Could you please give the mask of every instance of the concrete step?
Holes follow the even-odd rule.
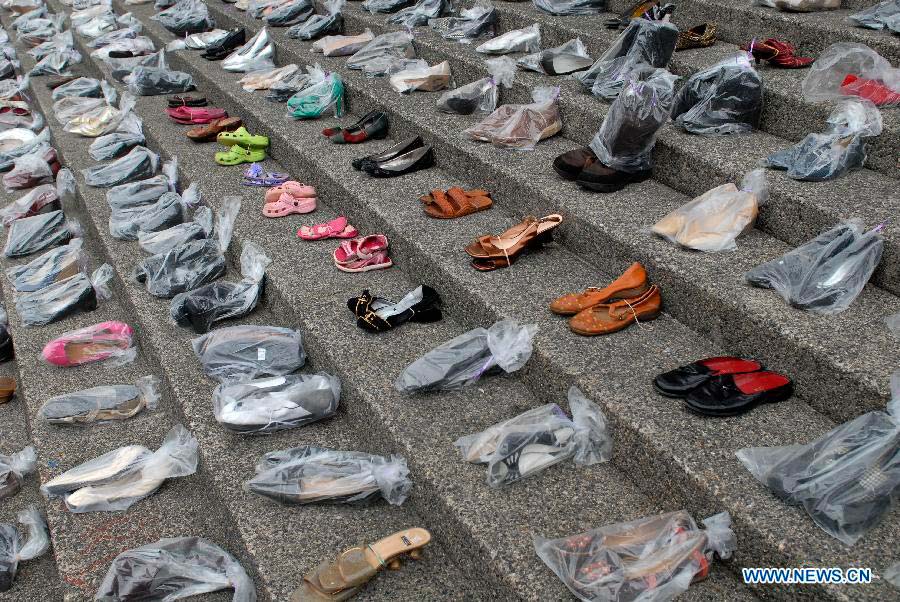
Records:
[[[340,59],[323,60],[324,68],[342,71],[352,111],[359,115],[377,107],[391,113],[394,139],[415,133],[434,143],[440,165],[456,177],[464,174],[471,184],[490,187],[500,205],[515,215],[562,212],[572,224],[558,235],[564,246],[599,272],[618,273],[633,261],[643,261],[665,292],[668,311],[683,323],[732,350],[758,356],[796,376],[811,405],[836,419],[844,419],[866,409],[883,408],[889,376],[894,367],[895,342],[882,325],[882,318],[900,309],[897,296],[872,286],[837,321],[789,309],[777,295],[744,285],[744,271],[787,251],[790,247],[758,230],[740,240],[741,250],[728,256],[729,264],[723,264],[720,256],[682,252],[645,233],[647,226],[688,199],[652,180],[613,195],[592,195],[558,179],[549,166],[554,156],[576,145],[560,137],[545,140],[530,153],[507,153],[463,139],[459,133],[476,120],[437,112],[434,108],[435,95],[422,93],[402,97],[356,72],[345,70]],[[238,111],[259,129],[275,130],[274,153],[289,164],[299,148],[319,147],[325,167],[347,165],[334,158],[324,162],[325,153],[335,153],[333,145],[318,134],[319,123],[286,125],[282,106],[265,101],[231,84]],[[193,53],[175,53],[188,69],[219,85],[222,69]],[[281,62],[308,60],[305,45],[283,39],[283,31],[274,30]],[[229,8],[213,7],[218,19],[231,25],[240,24],[254,31],[260,24]],[[410,187],[406,196],[411,200],[437,185],[426,172],[418,188]],[[866,355],[853,350],[860,332],[867,332]],[[152,21],[147,31],[165,41],[172,38]],[[834,395],[845,397],[850,389],[856,393],[839,407],[827,401]],[[296,128],[308,128],[315,141],[297,138]],[[574,288],[602,283],[594,276]],[[461,238],[452,242],[454,252],[461,255]],[[138,7],[134,12],[146,18],[150,8]],[[505,229],[503,224],[471,235]],[[542,295],[552,299],[558,291],[549,290]]]
[[[196,55],[185,54],[175,68],[191,69],[204,94],[273,137],[273,153],[286,171],[318,185],[320,200],[341,199],[341,208],[364,232],[384,231],[392,238],[393,257],[410,279],[400,286],[390,284],[395,270],[370,275],[366,282],[375,290],[399,294],[421,280],[436,285],[446,298],[448,310],[463,327],[481,326],[499,317],[512,316],[542,325],[534,357],[521,378],[541,401],[559,401],[561,392],[574,379],[605,407],[614,425],[619,449],[613,465],[632,476],[652,501],[662,506],[683,505],[698,514],[723,507],[733,511],[742,547],[738,564],[784,562],[787,567],[807,557],[845,563],[848,551],[823,537],[798,510],[787,508],[759,488],[733,458],[734,450],[745,445],[777,444],[816,436],[834,424],[801,400],[788,406],[765,408],[737,420],[707,424],[650,394],[646,375],[699,356],[722,350],[666,316],[649,327],[650,333],[634,328],[611,341],[612,350],[569,337],[559,321],[548,319],[542,303],[593,274],[595,268],[582,264],[561,247],[480,280],[460,261],[447,262],[448,257],[459,256],[458,242],[478,233],[493,231],[510,218],[489,211],[448,227],[423,219],[415,203],[397,204],[397,198],[415,198],[415,192],[459,181],[441,168],[386,182],[364,180],[348,168],[349,158],[363,152],[332,145],[315,134],[322,123],[289,123],[277,116],[282,108],[239,90],[233,77],[208,69]],[[486,413],[493,407],[472,390],[459,395],[395,400],[390,385],[399,368],[444,338],[421,337],[385,357],[383,345],[371,348],[346,315],[344,324],[334,322],[334,312],[343,313],[342,300],[358,291],[362,284],[337,286],[333,282],[340,278],[327,263],[331,245],[292,244],[287,265],[278,260],[269,271],[268,299],[280,294],[314,341],[320,341],[336,367],[363,371],[358,358],[375,356],[385,361],[366,371],[363,381],[393,440],[409,440],[410,462],[435,462],[436,469],[420,468],[446,500],[461,494],[459,482],[448,478],[464,472],[479,483],[482,471],[460,466],[448,444],[458,436],[514,412]],[[182,156],[187,173],[208,171],[209,157],[197,152],[172,126],[156,118],[164,108],[163,98],[143,98],[138,105],[148,133],[163,148]],[[272,240],[279,245],[296,230],[297,222],[269,221],[249,213],[237,225],[237,239]],[[853,549],[854,562],[874,562],[886,544],[881,533],[891,531],[887,524]],[[239,169],[211,183],[213,202],[236,190]],[[149,35],[164,36],[146,19]],[[444,440],[448,449],[434,450],[434,440]],[[835,590],[811,593],[812,597],[837,595]],[[467,413],[461,417],[458,407],[465,398]],[[647,348],[658,350],[659,356],[647,357]],[[328,219],[326,208],[314,221]],[[527,543],[519,540],[518,550],[527,550]],[[504,390],[506,400],[520,398]],[[465,226],[467,236],[452,232]],[[334,340],[348,341],[348,345],[334,346]],[[482,507],[476,500],[463,508]],[[415,405],[425,404],[425,417]],[[352,371],[344,381],[356,382]]]

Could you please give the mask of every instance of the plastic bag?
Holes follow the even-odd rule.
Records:
[[[309,75],[309,86],[298,92],[287,100],[288,115],[295,119],[302,119],[317,118],[333,107],[334,117],[343,117],[343,103],[344,85],[340,75],[334,72],[326,72],[316,67],[308,67]]]
[[[348,56],[353,55],[373,41],[375,37],[371,30],[367,28],[363,33],[355,36],[338,35],[328,36],[314,42],[312,46],[314,51],[323,53],[325,57],[338,56]]]
[[[274,69],[275,45],[271,41],[267,28],[263,27],[241,47],[236,49],[223,60],[221,64],[224,71],[237,72],[243,72],[261,69],[264,62],[268,61],[270,67]]]
[[[256,602],[256,591],[253,582],[238,561],[222,548],[204,539],[195,537],[165,539],[120,553],[113,561],[94,598],[95,602],[115,602],[140,599],[155,600],[174,600],[225,589],[234,589],[233,602]]]
[[[24,477],[35,472],[37,460],[36,452],[31,445],[18,452],[8,455],[0,455],[0,500],[12,497],[20,491]]]
[[[541,38],[539,25],[536,23],[531,26],[521,29],[510,31],[489,40],[476,47],[476,52],[497,55],[518,52],[526,52],[531,53],[539,51]]]
[[[499,95],[499,85],[511,88],[515,75],[516,70],[514,61],[507,57],[499,57],[485,61],[491,75],[442,94],[437,103],[437,107],[440,111],[465,115],[474,114],[490,114],[496,109]]]
[[[120,100],[118,109],[113,106],[112,96],[107,96],[104,102],[84,111],[63,123],[65,131],[87,137],[96,137],[116,131],[135,106],[137,100],[130,94],[124,94]],[[80,100],[85,104],[96,99],[86,99],[73,98],[57,101],[61,103],[67,100],[74,102]]]
[[[243,90],[250,92],[258,90],[267,90],[272,86],[290,77],[299,70],[299,66],[295,64],[290,64],[283,67],[249,72],[239,80]]]
[[[0,171],[5,171],[11,168],[17,158],[23,156],[34,153],[37,149],[49,147],[49,142],[50,136],[48,128],[44,128],[36,137],[32,131],[19,129],[13,130],[8,130],[0,134],[0,140],[6,143],[4,146],[6,150],[0,151]],[[20,144],[9,148],[9,142],[13,140],[21,140]]]
[[[853,545],[889,511],[900,483],[900,370],[892,376],[891,385],[893,399],[888,403],[886,412],[879,411],[869,412],[836,427],[818,439],[807,444],[776,447],[746,448],[736,451],[737,457],[754,476],[777,496],[790,504],[802,506],[815,523],[827,533],[847,545]]]
[[[89,148],[89,156],[96,161],[100,161],[114,159],[136,145],[144,145],[146,141],[143,132],[141,119],[135,113],[128,113],[119,126],[118,131],[96,138]]]
[[[532,91],[533,103],[525,105],[506,104],[501,106],[479,123],[463,131],[463,134],[473,140],[491,142],[494,146],[519,150],[533,150],[540,140],[558,133],[562,126],[558,103],[559,87],[541,87]]]
[[[336,504],[356,504],[374,501],[380,496],[393,505],[401,505],[409,495],[412,485],[405,459],[398,456],[385,457],[361,452],[337,450],[313,446],[302,446],[265,454],[257,465],[255,477],[245,483],[244,489],[282,503],[295,504],[323,503]]]
[[[864,233],[861,224],[847,221],[821,234],[811,241],[789,252],[780,258],[763,264],[746,273],[748,283],[758,287],[774,289],[792,306],[817,313],[834,314],[846,310],[861,292],[879,263],[883,252],[883,240],[879,233],[881,226]]]
[[[157,69],[167,69],[168,65],[165,59],[165,51],[161,50],[152,54],[131,57],[119,58],[101,58],[101,60],[109,66],[111,70],[111,74],[114,80],[121,82],[138,67],[145,67]]]
[[[85,22],[73,27],[78,34],[84,37],[94,38],[109,32],[114,31],[117,27],[115,15],[111,12],[103,15],[99,15]]]
[[[155,46],[153,42],[150,38],[143,36],[113,41],[90,53],[91,57],[103,60],[109,59],[112,53],[129,53],[133,56],[142,56],[151,54],[155,52]]]
[[[387,19],[388,23],[402,26],[409,29],[421,26],[427,25],[430,19],[438,18],[448,13],[451,9],[449,0],[418,0],[418,2],[412,6],[399,11]]]
[[[467,332],[433,349],[405,368],[395,381],[394,386],[400,392],[409,394],[422,391],[459,389],[477,381],[484,375],[492,375],[502,372],[511,373],[521,369],[530,357],[533,349],[532,342],[538,328],[536,324],[521,325],[514,320],[502,320],[493,324],[489,329],[477,328]]]
[[[200,361],[207,376],[222,383],[249,381],[261,377],[286,375],[302,367],[306,359],[302,334],[298,331],[268,326],[243,325],[217,329],[192,340],[193,350]]]
[[[309,87],[311,82],[311,75],[299,69],[293,73],[293,74],[281,81],[275,83],[271,85],[266,94],[266,99],[273,102],[285,102],[297,93]],[[317,63],[313,68],[317,70],[322,70]]]
[[[435,91],[447,88],[450,83],[451,76],[449,63],[446,61],[430,67],[422,60],[421,64],[392,74],[389,78],[389,84],[393,89],[402,94],[408,94],[415,90],[430,91]]]
[[[50,212],[16,220],[9,226],[6,245],[3,252],[5,257],[23,257],[57,245],[67,243],[70,239],[80,236],[80,226],[75,221],[67,221],[62,210]]]
[[[313,374],[298,374],[271,377],[231,384],[224,383],[217,386],[213,393],[213,408],[216,420],[227,429],[242,434],[263,434],[303,426],[333,416],[336,412],[339,404],[341,387],[340,382],[336,377],[323,373]]]
[[[603,164],[618,171],[631,173],[652,169],[652,151],[660,128],[668,121],[674,97],[674,84],[678,77],[663,69],[654,69],[644,65],[632,73],[633,79],[613,102],[603,123],[590,144],[591,148]]]
[[[128,446],[119,448],[81,464],[44,483],[40,490],[49,498],[63,496],[67,508],[74,513],[126,510],[136,502],[154,493],[166,479],[187,476],[195,473],[198,461],[198,443],[191,433],[178,423],[169,431],[160,447],[154,453],[142,446]]]
[[[155,232],[148,232],[138,231],[139,246],[145,251],[151,254],[165,253],[178,246],[191,241],[209,238],[213,231],[213,216],[210,207],[203,206],[196,210],[192,221],[179,224],[166,229]]]
[[[59,170],[59,163],[56,151],[50,147],[37,148],[34,153],[16,158],[12,170],[3,175],[2,180],[4,188],[8,194],[18,190],[27,189],[44,184],[53,183],[55,178],[54,170]]]
[[[877,30],[890,29],[895,32],[900,32],[900,0],[884,0],[857,13],[853,14],[848,17],[854,24],[863,27]]]
[[[671,115],[676,124],[690,133],[709,135],[744,133],[755,129],[758,125],[763,106],[763,82],[751,63],[749,55],[743,52],[724,60],[709,68],[697,72],[689,78],[676,97]]]
[[[176,247],[163,254],[157,254],[143,260],[134,268],[133,277],[138,282],[144,284],[150,294],[164,298],[171,298],[180,293],[192,290],[216,279],[224,274],[226,270],[225,252],[230,243],[234,223],[240,210],[240,197],[226,197],[221,207],[216,225],[216,239],[195,240]]]
[[[897,562],[884,570],[882,576],[885,580],[896,588],[900,589],[900,562]]]
[[[705,577],[714,553],[723,559],[728,559],[736,548],[736,540],[728,513],[721,513],[703,520],[706,529],[700,529],[687,511],[678,511],[605,526],[567,537],[553,540],[535,536],[533,541],[536,553],[578,599],[588,602],[646,602],[671,600],[687,590],[694,579]],[[658,572],[657,567],[666,567]]]
[[[824,132],[809,134],[799,143],[792,147],[772,154],[763,161],[764,165],[776,169],[786,170],[788,177],[803,181],[823,181],[835,179],[863,166],[867,156],[865,138],[879,135],[882,130],[882,117],[880,111],[869,101],[844,99],[837,105],[830,115]]]
[[[12,587],[18,568],[19,562],[34,559],[44,554],[49,548],[50,541],[46,523],[35,506],[31,506],[27,509],[19,512],[17,516],[18,522],[26,527],[28,531],[27,541],[15,526],[9,523],[0,523],[0,592],[8,591]]]
[[[66,245],[49,251],[39,256],[30,262],[13,266],[6,270],[7,277],[17,292],[31,292],[40,290],[56,282],[60,282],[85,271],[88,262],[87,257],[83,249],[83,239],[75,238]]]
[[[847,42],[842,42],[830,46],[823,51],[812,65],[802,83],[802,92],[804,99],[810,102],[830,101],[849,96],[862,96],[871,97],[868,93],[872,81],[900,94],[900,68],[894,68],[888,61],[866,45]],[[871,94],[873,101],[886,94]],[[894,106],[900,103],[899,99],[896,103],[888,103],[881,106]]]
[[[71,30],[57,34],[52,38],[29,49],[27,53],[37,61],[39,61],[44,58],[49,54],[56,51],[67,51],[75,49],[75,44],[74,37]]]
[[[534,6],[539,9],[552,15],[562,16],[579,15],[590,15],[599,14],[605,11],[607,7],[607,0],[533,0]]]
[[[136,358],[137,352],[133,338],[133,329],[125,323],[116,321],[106,321],[79,329],[67,332],[48,342],[42,351],[42,359],[50,364],[67,367],[102,361],[108,367],[120,366],[130,363]]]
[[[208,31],[215,27],[215,21],[210,17],[206,4],[200,0],[180,0],[174,5],[151,16],[152,20],[158,21],[162,26],[177,36],[181,36]]]
[[[886,318],[886,322],[889,329],[896,337],[900,338],[900,313],[898,313],[893,315]]]
[[[291,27],[287,32],[287,36],[294,39],[307,40],[317,39],[325,35],[343,34],[344,28],[344,20],[341,12],[346,0],[325,0],[324,5],[327,14],[314,14],[300,24]]]
[[[362,5],[363,9],[373,13],[381,13],[386,14],[395,13],[401,10],[409,7],[415,4],[416,0],[365,0]]]
[[[446,39],[454,40],[464,44],[469,44],[482,37],[493,37],[497,26],[497,12],[492,4],[484,0],[478,0],[471,8],[461,10],[458,17],[451,17],[432,19],[427,22],[431,28]]]
[[[274,27],[285,27],[297,24],[310,18],[315,12],[315,7],[312,0],[291,0],[273,9],[268,15],[265,15],[264,19],[267,24]]]
[[[528,411],[513,418],[494,425],[482,432],[462,437],[454,443],[468,463],[487,463],[487,483],[493,487],[500,487],[532,475],[550,466],[571,458],[579,465],[588,465],[608,461],[612,454],[612,441],[604,414],[596,404],[584,397],[580,390],[573,386],[568,390],[568,403],[574,419],[569,419],[557,404],[548,404]]]
[[[71,65],[76,64],[81,62],[82,58],[79,52],[73,49],[67,50],[57,50],[48,54],[42,59],[35,64],[28,74],[30,76],[50,75],[65,76],[73,75],[69,69]]]
[[[110,188],[107,192],[107,202],[113,212],[123,210],[131,207],[149,204],[157,200],[162,194],[175,190],[176,181],[165,175],[158,175],[151,178],[128,183]],[[167,162],[163,167],[163,172],[165,172],[169,163]]]
[[[159,165],[159,156],[143,146],[136,146],[126,155],[109,163],[88,168],[80,172],[89,186],[107,188],[149,177],[155,174]]]
[[[734,239],[753,228],[758,212],[759,204],[767,199],[767,187],[764,170],[755,170],[745,176],[740,189],[732,183],[717,186],[668,214],[656,223],[652,229],[654,233],[686,248],[702,251],[712,252],[737,249]]]
[[[590,58],[584,44],[579,38],[575,38],[557,47],[540,51],[517,59],[516,65],[523,69],[546,74],[557,75],[552,68],[553,60],[563,58],[569,61],[573,61],[583,64],[586,69],[590,64]],[[547,66],[551,67],[548,71]]]
[[[672,23],[634,18],[609,49],[586,71],[580,73],[575,76],[581,83],[595,95],[608,99],[614,99],[630,80],[636,79],[633,72],[644,69],[646,65],[656,68],[665,68],[673,54],[678,35],[678,29]]]
[[[812,12],[824,10],[836,9],[840,8],[841,0],[766,0],[766,2],[771,1],[774,7],[784,11],[795,12]]]
[[[101,98],[103,95],[99,81],[93,78],[79,77],[79,78],[55,88],[50,97],[55,101],[65,97],[70,97]]]
[[[104,34],[86,42],[86,47],[97,49],[102,48],[113,43],[137,38],[142,29],[142,25],[138,21],[137,25],[133,25],[115,30]]]
[[[160,396],[159,388],[160,380],[155,376],[150,375],[139,378],[134,385],[116,385],[100,386],[51,398],[43,404],[38,413],[39,418],[51,424],[74,425],[81,425],[113,420],[124,420],[134,416],[144,410],[153,410],[157,408]]]
[[[196,206],[202,201],[197,182],[190,185],[181,196],[174,192],[165,192],[157,200],[148,202],[144,204],[133,204],[127,207],[116,207],[111,213],[109,219],[109,231],[112,236],[121,240],[137,240],[140,233],[155,232],[163,231],[186,221],[188,209]]]
[[[49,324],[79,312],[89,312],[96,309],[99,301],[111,298],[112,294],[108,284],[114,275],[110,264],[102,264],[90,277],[80,272],[74,276],[56,282],[36,291],[15,294],[15,306],[23,326],[32,326]]]
[[[192,76],[187,73],[170,69],[161,69],[139,66],[123,79],[128,85],[128,90],[134,94],[141,96],[147,96],[173,94],[186,92],[196,89]]]
[[[390,32],[378,36],[352,55],[347,61],[346,66],[350,69],[363,70],[370,63],[374,61],[382,61],[386,59],[403,59],[415,57],[415,51],[412,41],[412,35],[406,32]]]

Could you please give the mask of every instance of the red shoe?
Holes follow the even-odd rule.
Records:
[[[857,96],[869,100],[879,107],[900,105],[900,92],[895,91],[878,80],[864,79],[852,74],[848,74],[843,81],[840,87],[841,93],[848,96]]]
[[[741,49],[750,53],[758,65],[761,60],[768,61],[771,66],[782,68],[805,68],[812,64],[815,59],[795,56],[795,49],[789,42],[783,42],[773,38],[769,38],[761,42],[754,40],[748,45],[742,45]]]
[[[169,117],[177,123],[185,125],[200,125],[207,124],[213,121],[224,118],[228,116],[227,112],[222,109],[214,108],[200,108],[185,106],[181,106],[174,108],[167,108],[166,111]]]

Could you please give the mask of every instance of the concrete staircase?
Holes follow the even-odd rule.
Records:
[[[105,192],[78,184],[79,199],[65,211],[81,221],[95,263],[110,262],[118,276],[115,298],[94,312],[40,328],[20,327],[8,285],[1,283],[16,342],[20,398],[0,410],[3,453],[21,448],[30,438],[38,450],[41,481],[110,449],[134,442],[155,448],[173,422],[183,422],[201,442],[199,473],[170,482],[125,513],[70,515],[58,502],[44,503],[33,490],[13,498],[17,508],[32,499],[45,505],[52,534],[58,579],[49,558],[24,565],[16,587],[0,599],[90,600],[115,553],[165,536],[204,535],[235,554],[256,582],[261,600],[285,600],[306,570],[347,545],[374,539],[404,526],[423,525],[436,535],[425,559],[372,581],[360,600],[568,600],[572,596],[533,553],[531,535],[555,536],[682,507],[698,518],[730,511],[740,547],[732,563],[715,565],[709,579],[692,587],[684,599],[888,600],[898,593],[882,581],[863,587],[745,587],[738,577],[743,566],[862,566],[882,570],[899,557],[897,511],[850,549],[818,530],[801,509],[786,506],[757,484],[733,455],[737,448],[805,442],[859,413],[885,407],[889,375],[897,366],[897,342],[884,329],[883,317],[900,310],[900,267],[896,227],[886,233],[885,255],[872,283],[849,310],[833,318],[816,317],[788,308],[777,295],[745,286],[742,273],[851,215],[873,224],[897,213],[897,111],[885,110],[885,132],[870,145],[870,167],[833,182],[807,185],[770,172],[771,195],[755,231],[740,239],[735,254],[703,255],[679,251],[643,231],[668,210],[720,183],[737,179],[768,153],[821,128],[829,108],[804,104],[798,93],[803,73],[762,70],[768,96],[762,132],[734,139],[701,139],[665,127],[657,146],[655,179],[613,195],[590,195],[558,179],[549,166],[554,155],[589,141],[609,107],[561,78],[564,132],[528,153],[505,153],[460,137],[473,119],[436,113],[434,94],[398,95],[385,84],[310,52],[310,44],[287,39],[283,30],[272,30],[278,46],[278,64],[319,62],[345,79],[350,123],[374,107],[390,112],[392,141],[417,133],[436,146],[439,167],[392,180],[372,180],[350,168],[350,161],[383,145],[335,146],[318,133],[331,119],[297,123],[284,117],[284,106],[240,89],[237,78],[188,50],[169,54],[172,67],[192,73],[202,94],[272,140],[270,169],[316,185],[321,207],[307,220],[268,220],[260,214],[262,192],[239,186],[241,169],[213,165],[215,145],[193,145],[164,115],[165,97],[141,97],[137,105],[151,149],[178,160],[183,182],[198,181],[210,206],[233,194],[245,198],[230,255],[234,267],[243,244],[256,241],[272,255],[264,301],[246,322],[293,327],[303,331],[311,369],[336,373],[344,386],[339,416],[326,422],[259,438],[234,436],[215,422],[211,409],[211,388],[190,348],[191,334],[169,323],[168,305],[128,280],[143,251],[108,234]],[[561,402],[573,382],[603,407],[612,424],[616,452],[611,463],[578,470],[567,463],[498,492],[485,486],[483,468],[462,463],[451,441],[544,402]],[[283,507],[241,489],[261,453],[305,443],[405,456],[416,487],[403,507]],[[534,355],[524,371],[451,394],[404,397],[393,391],[393,379],[411,360],[454,335],[505,317],[540,324]],[[752,354],[796,379],[797,397],[732,420],[703,420],[651,392],[652,375],[714,353]],[[900,40],[842,24],[839,12],[798,15],[710,0],[682,0],[674,21],[682,27],[716,19],[726,40],[711,49],[676,54],[670,69],[684,76],[729,55],[747,35],[786,37],[812,53],[838,40],[864,41],[896,64]],[[560,293],[606,283],[633,261],[642,261],[663,291],[667,314],[654,322],[601,340],[576,338],[545,306]],[[128,382],[151,372],[163,380],[165,393],[161,409],[118,424],[81,429],[51,428],[32,419],[47,397],[104,383]],[[139,331],[140,359],[124,368],[53,369],[35,360],[44,342],[67,330],[111,318],[127,319]],[[567,218],[557,244],[497,272],[482,275],[471,270],[461,247],[474,236],[504,229],[523,215],[552,212]],[[363,289],[396,299],[421,282],[441,292],[447,316],[435,325],[410,325],[375,338],[356,328],[343,302]],[[396,268],[362,276],[340,273],[331,264],[332,243],[302,243],[294,237],[298,224],[324,221],[342,213],[363,232],[387,233]],[[615,36],[601,27],[605,17],[551,17],[524,3],[496,2],[503,30],[540,22],[545,48],[580,35],[596,58]],[[417,199],[424,191],[454,185],[486,187],[494,193],[494,210],[443,223],[423,216]],[[458,85],[484,76],[481,57],[420,27],[415,44],[428,63],[449,59]],[[46,115],[64,162],[76,172],[91,165],[84,139],[63,132],[52,116],[49,90],[35,78],[35,103]],[[386,31],[385,19],[349,2],[344,12],[348,33]],[[208,6],[219,27],[245,26],[249,36],[262,26],[232,6],[210,0]],[[133,11],[159,48],[174,37],[149,18],[153,5],[129,6],[114,2],[117,12]],[[503,91],[503,102],[520,102],[547,77],[519,72],[515,88]],[[82,49],[87,60],[75,70],[95,77],[109,74]],[[15,516],[10,503],[3,503],[3,519]]]

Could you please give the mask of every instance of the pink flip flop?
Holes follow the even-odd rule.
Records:
[[[340,270],[346,272],[355,273],[364,272],[392,267],[392,260],[387,256],[387,252],[382,250],[364,258],[359,258],[353,261],[342,263],[335,262],[336,267]]]
[[[347,265],[371,258],[378,253],[387,250],[388,246],[388,239],[382,234],[376,234],[341,242],[337,249],[333,253],[333,257],[336,265]]]
[[[266,203],[272,203],[278,201],[282,194],[286,193],[294,197],[303,198],[312,198],[316,197],[316,192],[314,187],[291,180],[270,188],[266,191],[265,200]]]
[[[63,367],[70,367],[103,360],[116,356],[125,354],[132,345],[133,330],[128,324],[117,321],[107,321],[74,331],[69,332],[49,342],[42,351],[43,359],[51,364]]]
[[[175,108],[167,108],[166,111],[169,117],[176,122],[184,125],[207,124],[215,120],[221,119],[228,116],[227,112],[222,109],[216,108],[201,108],[184,106],[180,106]]]
[[[342,216],[327,223],[314,226],[302,226],[297,233],[298,237],[304,240],[311,241],[332,238],[338,238],[351,239],[358,236],[358,232],[356,228],[348,224],[346,218]]]
[[[262,210],[263,215],[270,218],[275,218],[282,217],[294,214],[303,214],[311,212],[316,209],[316,197],[297,198],[288,193],[284,193],[275,201],[266,203]]]

